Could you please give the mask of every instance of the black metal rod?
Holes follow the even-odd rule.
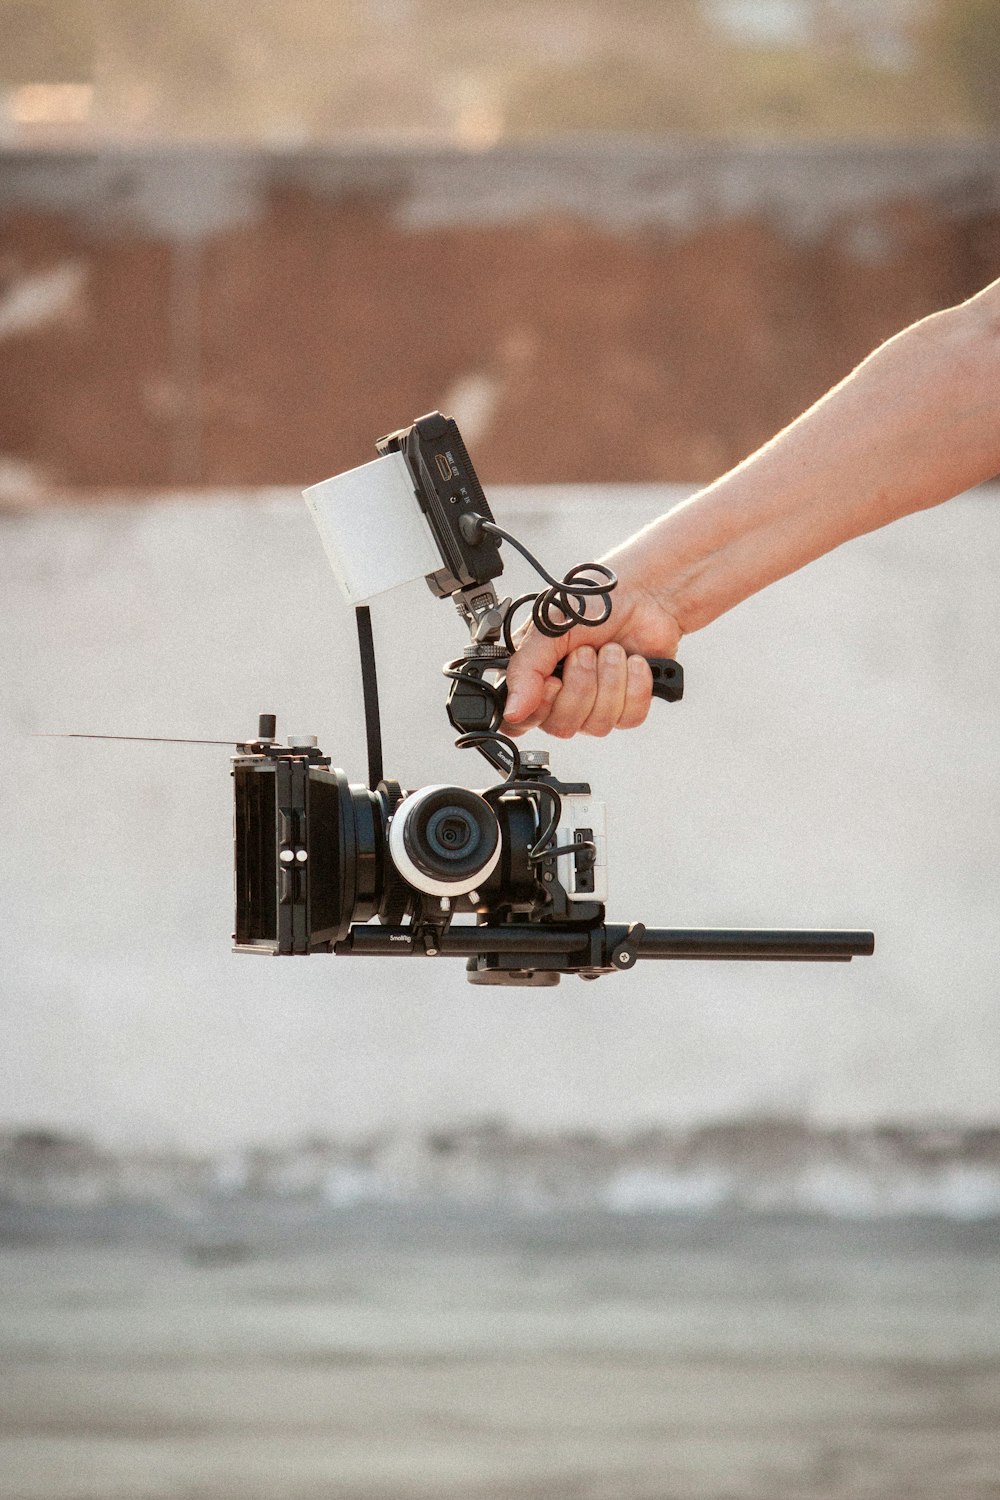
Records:
[[[704,929],[650,929],[633,939],[639,959],[676,960],[728,960],[846,962],[853,957],[870,955],[874,950],[874,934],[864,931]],[[542,960],[548,957],[589,954],[591,934],[589,929],[555,928],[524,924],[517,926],[454,925],[441,934],[436,952],[446,956],[469,956],[516,953]],[[339,954],[399,956],[422,955],[424,949],[414,946],[413,931],[407,927],[354,925],[347,939],[335,947]],[[626,938],[629,929],[620,925],[603,929],[607,954]]]
[[[702,929],[647,929],[635,942],[639,959],[725,958],[841,960],[870,955],[874,952],[874,934],[866,931]]]
[[[455,925],[441,934],[439,953],[453,956],[475,956],[485,953],[529,953],[541,956],[581,953],[589,946],[589,931],[548,930],[535,926],[478,927],[471,925]],[[338,953],[399,955],[406,956],[423,951],[414,947],[412,930],[408,927],[370,926],[354,925],[346,942],[335,945]]]
[[[369,788],[374,791],[383,777],[383,759],[376,663],[370,609],[366,606],[359,606],[355,608],[362,680],[368,762]]]

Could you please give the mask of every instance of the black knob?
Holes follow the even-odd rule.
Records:
[[[275,739],[276,735],[276,716],[273,714],[268,714],[264,713],[259,716],[258,739],[261,741],[270,741]]]

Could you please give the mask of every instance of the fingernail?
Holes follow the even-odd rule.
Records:
[[[521,711],[523,703],[523,697],[518,693],[508,693],[504,709],[505,717],[512,719],[516,719]]]

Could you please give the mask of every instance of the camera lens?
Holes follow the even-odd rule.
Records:
[[[457,861],[476,851],[482,841],[480,832],[467,810],[453,807],[446,807],[437,811],[428,821],[424,833],[427,845],[437,857],[449,861]]]
[[[464,788],[452,786],[431,786],[410,794],[397,808],[389,830],[389,849],[396,868],[411,885],[430,895],[459,895],[471,891],[493,871],[500,857],[500,828],[494,811],[481,796]]]
[[[235,942],[238,949],[287,954],[327,951],[346,936],[352,925],[376,918],[390,927],[402,923],[419,905],[418,893],[441,897],[458,897],[488,886],[506,847],[505,880],[512,897],[531,901],[534,873],[525,856],[537,833],[531,804],[514,798],[500,808],[504,832],[492,807],[478,794],[457,786],[430,786],[404,796],[397,782],[384,780],[373,790],[349,783],[344,772],[292,751],[288,754],[246,754],[234,759],[235,819]]]

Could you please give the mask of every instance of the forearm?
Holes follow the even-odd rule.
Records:
[[[998,281],[968,302],[915,324],[875,351],[855,372],[744,463],[629,541],[614,554],[614,565],[671,609],[683,631],[698,629],[749,595],[849,539],[917,510],[934,505],[1000,472],[1000,285]]]

